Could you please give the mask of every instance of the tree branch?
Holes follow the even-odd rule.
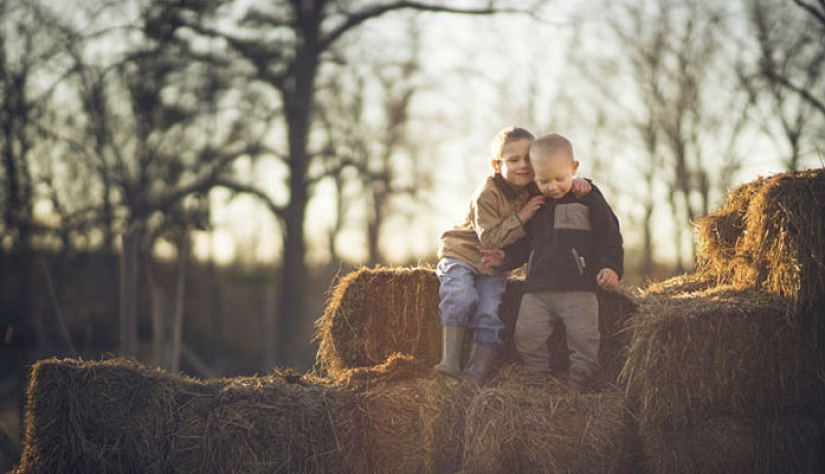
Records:
[[[237,193],[250,195],[260,200],[268,209],[271,213],[279,219],[283,219],[286,211],[284,207],[274,202],[271,197],[262,190],[252,185],[237,182],[227,178],[219,179],[214,183],[216,187],[222,187]]]
[[[770,67],[764,71],[769,80],[773,81],[794,92],[807,102],[813,107],[820,111],[825,116],[825,102],[824,102],[816,97],[809,91],[804,88],[798,86],[782,75],[778,73]]]
[[[821,23],[824,28],[825,26],[825,0],[819,0],[819,3],[822,7],[823,11],[818,10],[816,6],[812,4],[806,2],[802,0],[793,0],[794,3],[805,10]]]
[[[490,6],[482,8],[461,8],[416,1],[398,1],[389,4],[373,5],[348,15],[343,23],[322,37],[320,43],[320,50],[325,51],[345,33],[370,19],[378,17],[393,11],[406,10],[412,10],[421,12],[444,13],[476,15],[490,15],[500,13],[532,13],[530,9],[496,8],[491,1]]]

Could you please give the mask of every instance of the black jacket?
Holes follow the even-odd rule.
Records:
[[[499,270],[510,270],[528,262],[526,281],[523,288],[525,292],[540,290],[580,290],[589,291],[597,289],[596,275],[602,268],[612,268],[621,279],[623,272],[623,243],[618,220],[598,188],[594,186],[587,196],[579,198],[570,193],[558,200],[548,199],[531,220],[525,226],[527,236],[505,248],[505,261]]]

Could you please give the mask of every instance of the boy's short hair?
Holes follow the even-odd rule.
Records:
[[[557,133],[551,133],[536,138],[531,145],[530,150],[530,155],[531,159],[541,159],[553,156],[562,153],[566,155],[573,161],[574,157],[572,143],[565,137]]]
[[[534,140],[535,136],[528,130],[526,128],[514,126],[508,126],[497,132],[492,141],[491,146],[491,155],[494,160],[501,158],[504,146],[510,142],[522,140]]]

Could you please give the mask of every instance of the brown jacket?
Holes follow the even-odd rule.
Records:
[[[475,191],[471,200],[468,213],[462,222],[452,229],[442,234],[438,251],[438,259],[446,257],[455,258],[471,265],[481,271],[481,256],[477,249],[479,245],[492,249],[501,248],[516,241],[526,234],[515,215],[527,202],[530,197],[539,193],[537,188],[532,184],[521,190],[514,188],[499,173],[487,178],[481,187]]]

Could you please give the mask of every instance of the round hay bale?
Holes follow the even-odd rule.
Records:
[[[716,417],[701,421],[694,426],[676,430],[664,429],[642,430],[644,457],[644,466],[647,472],[654,474],[808,474],[822,473],[825,468],[822,457],[825,446],[822,420],[798,416],[775,418],[768,417],[754,418]]]
[[[753,198],[765,184],[765,180],[755,180],[732,189],[720,209],[715,212],[698,219],[696,223],[697,247],[697,273],[712,275],[720,282],[731,282],[737,271],[748,264],[746,257],[742,253],[742,246],[746,228],[746,213]]]
[[[409,269],[365,268],[345,275],[336,286],[324,314],[316,325],[319,348],[317,364],[320,371],[334,378],[344,376],[349,369],[374,367],[383,363],[394,353],[403,353],[412,356],[422,368],[430,368],[441,359],[441,329],[438,308],[438,280],[433,270],[422,268]],[[604,377],[614,380],[624,362],[627,339],[622,329],[626,321],[635,310],[635,301],[624,292],[599,290],[597,294],[599,298],[600,326],[602,337],[601,361]],[[522,279],[509,278],[499,314],[506,327],[501,335],[503,343],[498,359],[501,365],[520,360],[513,341],[513,333],[521,299]],[[566,370],[569,356],[563,331],[557,331],[548,343],[551,347],[553,369]],[[466,342],[470,345],[472,338],[468,335]]]
[[[478,386],[469,381],[441,376],[418,378],[391,383],[358,393],[359,417],[358,440],[350,456],[364,461],[356,473],[371,474],[437,473],[456,472],[460,469],[463,451],[464,409]]]
[[[632,333],[628,359],[622,373],[622,381],[626,383],[628,396],[643,427],[673,429],[716,416],[752,417],[765,414],[806,413],[817,416],[825,412],[825,371],[817,354],[810,346],[809,339],[792,321],[788,299],[755,290],[738,290],[727,286],[695,293],[673,296],[649,296],[644,299],[630,324]]]
[[[698,272],[713,277],[721,284],[730,284],[742,288],[760,288],[792,299],[796,305],[796,317],[816,335],[825,333],[825,322],[821,316],[825,308],[825,218],[825,167],[813,170],[780,174],[743,185],[733,190],[720,210],[699,220],[697,230],[699,243],[697,251]]]
[[[825,168],[803,172],[782,174],[768,178],[752,200],[746,215],[747,228],[743,246],[744,253],[749,256],[754,268],[755,281],[748,275],[742,275],[743,281],[733,282],[746,285],[755,283],[770,292],[803,301],[821,300],[825,292],[825,202]]]
[[[341,278],[334,290],[323,315],[316,325],[316,338],[319,342],[318,363],[320,369],[333,376],[342,371],[357,367],[368,367],[381,364],[392,354],[397,352],[409,354],[424,364],[431,366],[438,362],[440,356],[441,330],[438,309],[438,280],[433,270],[422,268],[406,269],[362,268]]]
[[[638,445],[635,427],[632,418],[626,408],[623,394],[617,390],[582,394],[568,391],[562,381],[547,375],[531,374],[516,366],[501,371],[488,387],[482,388],[469,405],[466,415],[465,445],[463,472],[476,474],[495,473],[626,473],[635,472]]]
[[[86,472],[111,473],[166,473],[172,456],[168,441],[172,435],[175,406],[175,397],[178,381],[163,372],[147,369],[131,360],[115,359],[98,362],[49,359],[35,363],[32,369],[27,404],[24,447],[18,472],[51,474]]]
[[[270,376],[228,379],[215,396],[208,417],[201,455],[202,472],[262,473],[267,472],[314,473],[322,474],[348,472],[345,440],[353,436],[346,414],[354,402],[349,392],[328,386],[310,383],[297,374],[276,373]]]

